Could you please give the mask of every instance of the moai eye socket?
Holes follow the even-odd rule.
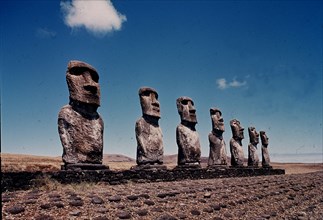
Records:
[[[150,96],[151,91],[150,93],[150,91],[145,91],[140,95],[145,96]]]
[[[74,67],[69,70],[70,75],[71,74],[77,76],[84,74],[85,72],[89,72],[91,77],[94,82],[98,83],[99,79],[99,75],[94,71],[90,69],[83,67]]]
[[[188,104],[188,100],[182,100],[181,103],[183,105],[187,105]]]

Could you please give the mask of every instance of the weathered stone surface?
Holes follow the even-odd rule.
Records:
[[[17,214],[21,213],[25,211],[25,208],[24,207],[19,205],[15,205],[15,206],[10,207],[5,210],[5,211],[10,213],[13,214]]]
[[[230,124],[232,132],[233,137],[231,138],[230,142],[231,162],[231,166],[236,167],[242,167],[244,162],[244,154],[242,146],[242,139],[244,139],[244,133],[243,135],[244,128],[241,126],[239,121],[235,119],[234,119],[230,121]]]
[[[131,214],[129,212],[125,211],[119,211],[121,212],[117,213],[117,216],[121,219],[131,219]]]
[[[87,163],[98,164],[102,164],[103,148],[103,121],[97,110],[100,105],[100,88],[98,83],[99,77],[97,72],[91,65],[78,61],[70,61],[68,65],[68,69],[66,74],[66,78],[70,94],[70,100],[69,105],[64,106],[60,111],[58,117],[58,129],[63,149],[62,159],[65,164]]]
[[[266,134],[265,131],[260,131],[260,135],[262,144],[261,152],[262,150],[262,166],[265,168],[271,168],[270,163],[270,158],[268,149],[269,139]]]
[[[196,112],[193,100],[188,97],[179,97],[176,102],[179,115],[181,119],[181,124],[178,125],[176,131],[176,139],[178,147],[178,164],[179,166],[187,164],[200,164],[201,150],[199,136],[195,128],[196,123],[197,125]]]
[[[226,146],[225,142],[223,138],[223,132],[225,131],[224,122],[221,111],[219,109],[215,108],[211,108],[210,110],[210,114],[212,122],[212,130],[208,137],[209,137],[209,141],[210,151],[208,161],[208,166],[221,165],[226,166],[227,164],[227,159]]]
[[[158,99],[158,95],[157,91],[152,88],[147,87],[143,87],[139,89],[139,94],[142,111],[142,117],[137,120],[136,123],[135,128],[137,144],[137,158],[136,160],[138,165],[147,164],[163,164],[163,154],[164,150],[163,148],[162,131],[157,121],[160,119],[160,105]]]
[[[258,167],[259,165],[259,158],[258,153],[257,146],[259,142],[259,135],[256,130],[255,127],[248,127],[248,130],[250,142],[248,146],[248,166],[253,167]]]

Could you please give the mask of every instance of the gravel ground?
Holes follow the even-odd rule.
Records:
[[[2,219],[35,219],[39,220],[62,219],[93,219],[97,220],[112,219],[157,219],[161,220],[180,219],[263,219],[323,219],[323,171],[314,173],[271,176],[198,180],[191,180],[172,182],[142,183],[131,183],[113,186],[102,183],[98,184],[90,184],[86,183],[78,184],[63,185],[56,183],[49,183],[45,187],[23,191],[6,192],[2,193]]]

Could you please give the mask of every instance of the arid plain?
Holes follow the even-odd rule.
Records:
[[[148,183],[130,183],[118,185],[109,185],[105,183],[85,183],[64,185],[51,180],[46,180],[47,184],[38,188],[34,188],[27,190],[20,190],[2,193],[2,219],[94,219],[98,220],[109,219],[323,219],[323,163],[310,164],[292,163],[287,164],[281,163],[272,163],[274,168],[281,168],[286,170],[286,175],[233,178],[227,178]],[[1,154],[1,172],[38,171],[59,171],[61,163],[61,157],[48,157],[27,155]],[[104,155],[104,162],[113,170],[129,169],[136,162],[131,158],[120,155]],[[165,164],[170,169],[176,166],[176,155],[165,156]],[[206,158],[202,158],[202,166],[205,166]]]

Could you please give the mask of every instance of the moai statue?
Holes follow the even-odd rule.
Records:
[[[177,126],[176,133],[176,139],[178,147],[178,166],[185,167],[200,167],[200,163],[201,149],[200,145],[199,136],[195,128],[196,123],[197,125],[196,111],[194,107],[194,103],[192,99],[188,97],[179,97],[176,102],[179,115],[181,119],[181,123]]]
[[[256,130],[255,127],[248,127],[249,139],[250,137],[250,142],[248,146],[248,166],[251,167],[258,167],[259,163],[259,158],[258,153],[257,146],[259,142],[259,135]]]
[[[61,169],[70,169],[74,170],[87,169],[107,169],[108,167],[102,165],[103,149],[103,121],[97,110],[100,105],[100,95],[99,76],[96,70],[88,64],[80,61],[69,61],[66,75],[66,79],[70,95],[69,98],[69,104],[64,106],[60,111],[58,117],[58,129],[60,138],[63,148],[63,153],[62,157],[64,164]]]
[[[158,99],[158,95],[157,91],[152,88],[146,87],[141,87],[139,91],[140,102],[142,110],[142,117],[137,120],[136,123],[135,128],[137,144],[137,157],[136,161],[139,166],[147,164],[151,165],[156,164],[163,164],[163,142],[162,137],[163,137],[161,128],[159,126],[158,121],[160,118],[160,107]]]
[[[230,121],[230,124],[233,136],[230,141],[231,162],[231,166],[234,167],[243,167],[244,159],[244,154],[242,146],[242,139],[244,139],[244,128],[241,126],[239,121],[235,119],[234,119]]]
[[[219,109],[215,108],[211,108],[210,110],[210,114],[212,121],[212,130],[208,137],[209,137],[209,141],[210,151],[208,161],[208,167],[217,166],[226,166],[227,164],[227,160],[226,147],[225,142],[223,138],[223,132],[225,131],[224,122],[221,111]]]
[[[262,144],[262,167],[267,168],[271,168],[270,163],[270,159],[268,150],[268,146],[269,142],[268,141],[269,139],[266,134],[265,131],[260,131],[260,135]]]

